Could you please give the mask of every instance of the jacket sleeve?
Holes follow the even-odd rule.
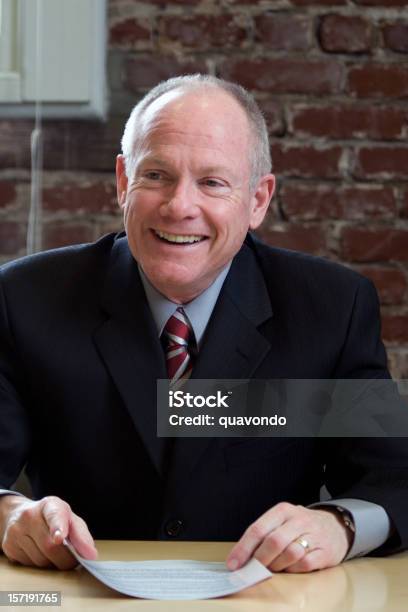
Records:
[[[356,388],[362,388],[361,379],[367,379],[371,395],[362,395],[348,407],[350,416],[364,425],[364,419],[371,419],[372,423],[367,423],[367,432],[361,437],[346,435],[336,440],[329,438],[322,441],[325,446],[325,456],[329,458],[326,463],[325,476],[327,489],[334,499],[345,498],[365,500],[383,507],[390,518],[393,530],[392,534],[382,546],[372,554],[387,554],[408,547],[408,432],[407,419],[408,407],[399,395],[396,385],[391,381],[387,368],[385,350],[381,340],[381,330],[378,298],[374,287],[369,280],[362,278],[357,291],[350,319],[348,332],[335,374],[335,379],[346,379],[348,385],[356,380]],[[369,432],[378,430],[372,428],[375,419],[382,437],[372,437]],[[380,407],[380,411],[373,409],[373,397]]]
[[[24,373],[14,345],[13,336],[10,324],[7,301],[2,282],[2,273],[0,270],[0,488],[9,489],[17,479],[28,458],[30,446],[30,434],[29,419],[23,400],[23,385]],[[29,316],[29,305],[27,305],[27,316]]]

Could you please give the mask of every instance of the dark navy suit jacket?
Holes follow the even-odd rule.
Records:
[[[385,507],[396,529],[395,536],[381,550],[388,553],[408,544],[407,498],[408,450],[405,440],[388,438],[336,439],[289,438],[235,439],[195,438],[176,440],[168,460],[165,439],[156,437],[156,378],[166,378],[164,355],[134,259],[123,235],[107,235],[94,244],[65,248],[32,256],[3,266],[0,275],[0,487],[9,488],[25,465],[36,498],[51,494],[63,497],[86,522],[95,538],[222,540],[237,540],[249,524],[280,500],[306,505],[318,501],[320,487],[324,482],[333,496],[367,499]],[[239,379],[244,378],[387,378],[385,351],[381,342],[377,294],[370,281],[334,263],[293,252],[271,248],[249,236],[233,262],[211,318],[193,374],[195,378]]]

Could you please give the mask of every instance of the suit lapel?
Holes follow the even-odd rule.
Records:
[[[94,332],[94,340],[102,358],[116,386],[152,461],[159,473],[162,473],[165,447],[165,439],[157,437],[156,414],[156,378],[167,378],[163,351],[158,338],[156,328],[146,300],[136,263],[129,250],[126,238],[119,238],[113,247],[101,303],[102,308],[107,315],[106,319]]]
[[[193,370],[192,377],[196,379],[246,379],[251,377],[270,350],[270,344],[257,328],[273,315],[270,300],[263,277],[251,249],[244,245],[234,260],[217,302],[206,331],[198,358]],[[197,462],[214,439],[211,438],[180,438],[175,440],[168,482],[168,494],[171,498],[182,493]]]

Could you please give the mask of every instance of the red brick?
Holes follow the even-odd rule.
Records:
[[[263,100],[258,100],[258,104],[263,114],[266,121],[269,133],[271,135],[279,136],[285,134],[285,126],[283,118],[282,110],[281,106],[270,98]]]
[[[354,3],[358,5],[369,6],[377,6],[386,8],[391,7],[397,7],[401,6],[405,8],[407,0],[354,0]]]
[[[342,207],[337,193],[331,187],[312,187],[293,185],[285,185],[279,195],[282,210],[285,216],[288,220],[307,220],[336,219],[341,218],[342,212]]]
[[[26,230],[21,223],[10,221],[6,221],[0,220],[0,255],[17,255],[21,249],[23,249],[25,245],[25,234]]]
[[[43,233],[43,249],[55,248],[68,245],[91,242],[94,239],[93,230],[90,226],[83,224],[65,224],[62,222],[57,222],[53,223],[44,224]]]
[[[146,47],[145,43],[151,40],[152,33],[150,24],[147,20],[131,18],[129,18],[114,24],[110,28],[110,37],[109,42],[112,47],[120,47],[131,48],[140,46],[140,44]]]
[[[290,0],[291,4],[295,6],[315,6],[313,5],[322,6],[339,6],[347,4],[349,0]]]
[[[336,188],[332,186],[311,186],[285,185],[280,194],[281,205],[285,215],[288,219],[303,220],[344,219],[356,220],[361,219],[392,218],[396,213],[396,203],[392,189],[369,187],[359,187],[355,186]]]
[[[293,129],[297,136],[312,136],[334,138],[358,138],[391,139],[406,138],[408,134],[408,111],[400,107],[384,107],[347,105],[329,106],[310,106],[300,105],[294,107],[292,111],[292,121]]]
[[[310,38],[311,21],[307,17],[301,16],[294,16],[290,14],[266,13],[255,18],[255,40],[262,43],[265,48],[276,50],[306,50],[310,48]]]
[[[195,5],[199,4],[203,0],[145,0],[146,4],[150,4],[159,5],[160,7],[164,7],[170,5],[168,4],[185,5],[187,6],[191,5]]]
[[[386,97],[395,98],[408,96],[408,67],[395,64],[364,64],[350,69],[348,77],[348,88],[351,94],[361,97]]]
[[[301,59],[286,59],[233,60],[226,60],[220,67],[220,76],[229,80],[235,81],[248,88],[273,93],[282,93],[319,94],[336,93],[341,90],[344,67],[339,63],[332,61],[308,61]]]
[[[408,178],[408,147],[399,146],[389,147],[369,147],[361,148],[357,153],[356,165],[353,172],[354,175],[360,178],[372,177],[384,179]]]
[[[382,335],[384,340],[388,343],[396,343],[400,344],[404,343],[408,343],[408,315],[382,315]]]
[[[370,50],[371,44],[371,26],[369,22],[361,17],[350,17],[332,14],[322,17],[319,30],[319,37],[321,45],[324,51],[331,52],[340,52],[347,53],[366,52]]]
[[[340,189],[339,196],[342,207],[342,214],[343,218],[353,220],[364,219],[381,219],[394,218],[397,213],[397,206],[393,190],[391,188],[387,188],[380,186],[366,186],[362,187],[356,186],[351,186]]]
[[[205,62],[198,60],[194,60],[178,61],[175,57],[149,55],[151,56],[130,57],[125,61],[124,68],[124,86],[131,92],[136,92],[140,90],[149,89],[161,81],[172,77],[199,72],[206,73],[207,69]]]
[[[408,23],[396,23],[392,24],[389,24],[383,27],[383,37],[385,46],[390,49],[394,51],[404,53],[408,53]]]
[[[45,169],[86,170],[105,171],[114,172],[115,160],[116,156],[120,151],[120,142],[124,127],[125,118],[121,116],[113,116],[107,122],[97,121],[50,121],[44,122],[44,165]]]
[[[370,262],[393,260],[400,261],[408,261],[408,230],[381,228],[382,229],[369,230],[358,228],[349,227],[344,229],[342,236],[342,254],[344,259],[353,261]]]
[[[265,8],[269,9],[272,4],[274,4],[273,0],[259,0],[222,0],[221,4],[222,3],[230,5],[248,5],[252,6],[261,5],[261,8]],[[207,4],[216,3],[220,4],[219,0],[209,0]]]
[[[33,121],[25,120],[0,120],[0,168],[30,167],[30,142],[31,132],[33,128]]]
[[[13,183],[9,181],[0,181],[0,208],[4,207],[15,200],[16,195],[16,191],[15,187]]]
[[[340,190],[339,195],[342,206],[343,214],[343,218],[352,220],[357,219],[381,219],[394,218],[398,212],[393,190],[389,188],[370,186],[359,187],[357,186],[350,186]]]
[[[406,190],[403,195],[403,208],[401,212],[402,217],[407,218],[408,216],[408,190]]]
[[[88,120],[44,120],[43,124],[44,160],[44,168],[49,169],[114,171],[115,161],[116,156],[120,150],[120,142],[124,127],[125,118],[121,116],[111,116],[107,122]],[[30,168],[31,164],[30,155],[30,137],[34,121],[14,120],[12,121],[0,121],[0,168]]]
[[[309,145],[301,146],[295,145],[287,146],[276,143],[271,148],[274,171],[278,174],[285,174],[286,176],[305,177],[335,178],[340,176],[339,164],[342,151],[341,147],[327,147],[319,149]]]
[[[325,236],[323,230],[318,227],[305,227],[287,224],[283,226],[268,228],[265,223],[256,233],[269,244],[276,247],[285,248],[304,252],[319,255],[325,254],[327,250]]]
[[[183,46],[202,50],[214,47],[219,48],[237,47],[246,39],[247,33],[245,27],[239,24],[233,15],[222,14],[222,15],[167,16],[163,17],[159,20],[159,31],[161,36],[165,40],[176,42]]]
[[[402,271],[396,268],[392,268],[383,266],[363,266],[357,269],[359,272],[373,281],[379,294],[380,300],[383,304],[402,304],[408,286],[406,277]]]
[[[43,205],[45,210],[58,211],[65,210],[74,212],[103,213],[107,213],[116,212],[117,205],[116,188],[113,184],[101,182],[97,182],[90,185],[65,184],[43,189]]]

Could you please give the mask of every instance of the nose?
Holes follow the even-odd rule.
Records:
[[[197,204],[197,192],[194,185],[189,181],[180,179],[174,183],[171,190],[167,195],[160,207],[160,213],[162,217],[169,217],[175,220],[180,220],[188,218],[195,218],[199,213],[199,208]]]

